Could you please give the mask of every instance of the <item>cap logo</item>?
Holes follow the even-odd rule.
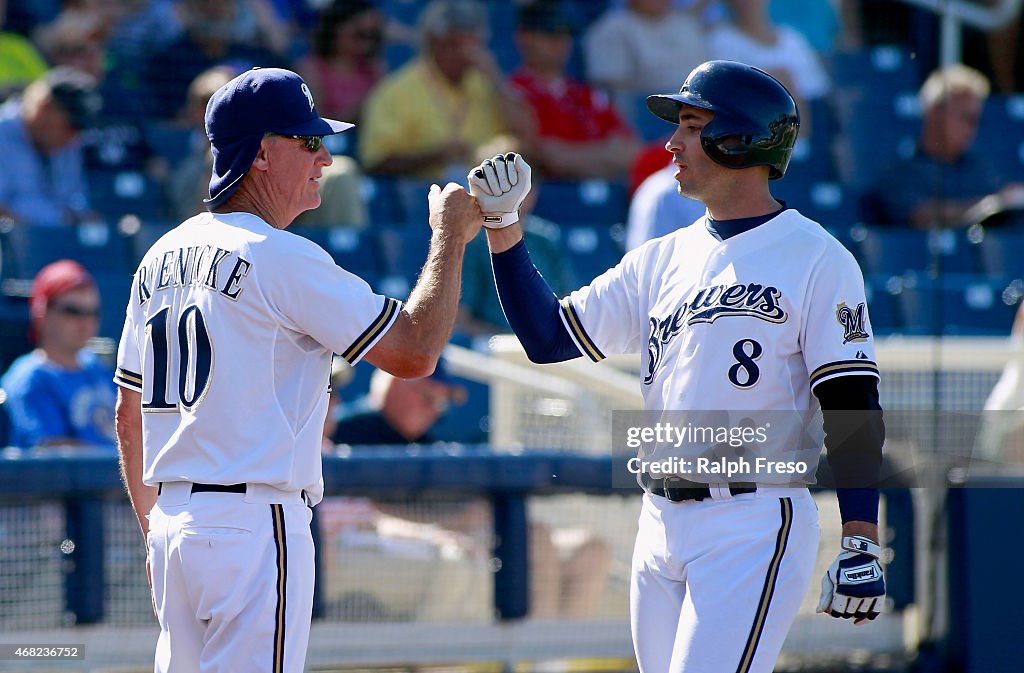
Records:
[[[314,102],[312,94],[308,87],[305,83],[301,83],[301,91],[305,96],[309,104],[310,110],[311,112],[314,108]]]

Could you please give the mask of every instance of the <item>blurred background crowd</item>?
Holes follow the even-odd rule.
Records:
[[[1007,334],[1024,290],[1019,214],[1024,198],[1024,95],[1017,36],[1021,17],[986,32],[965,25],[958,46],[962,63],[941,63],[939,16],[896,0],[239,0],[0,0],[0,343],[0,358],[14,443],[40,443],[47,436],[93,442],[103,429],[75,427],[109,420],[110,383],[81,373],[110,357],[120,333],[131,275],[145,250],[160,234],[203,209],[212,161],[202,122],[207,100],[218,87],[252,66],[287,66],[304,75],[322,115],[357,122],[355,130],[328,138],[335,160],[322,179],[323,206],[300,217],[290,230],[313,239],[381,292],[404,299],[420,268],[429,239],[425,195],[430,181],[463,181],[468,167],[499,151],[520,150],[535,166],[536,186],[524,208],[528,242],[539,267],[559,294],[578,287],[617,262],[625,250],[692,222],[704,207],[678,195],[664,142],[673,128],[645,111],[647,94],[676,90],[691,68],[707,59],[736,59],[764,68],[789,86],[801,106],[802,133],[788,175],[772,185],[778,197],[828,228],[859,257],[865,273],[876,334]],[[479,346],[507,327],[492,287],[486,244],[478,239],[469,250],[456,344]],[[462,416],[431,434],[451,441],[486,441],[486,387],[469,383]],[[44,423],[21,413],[34,394],[65,400],[50,436],[19,427]],[[337,415],[358,414],[372,374],[357,368]]]

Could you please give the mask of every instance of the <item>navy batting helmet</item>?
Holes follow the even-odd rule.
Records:
[[[799,115],[795,101],[787,89],[776,79],[760,69],[733,61],[716,60],[703,63],[689,74],[678,93],[653,95],[647,98],[647,107],[653,114],[674,124],[678,124],[680,107],[686,105],[714,112],[714,117],[701,131],[701,142],[706,154],[718,164],[735,169],[764,165],[770,167],[770,179],[780,179],[786,171],[799,130]]]

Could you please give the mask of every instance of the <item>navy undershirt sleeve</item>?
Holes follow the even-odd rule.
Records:
[[[507,321],[521,342],[531,362],[541,364],[560,362],[578,358],[582,355],[561,320],[558,298],[530,259],[525,242],[522,240],[509,250],[491,255],[492,267],[498,296]]]
[[[878,523],[879,491],[876,486],[880,477],[885,429],[878,395],[877,380],[874,376],[850,375],[827,380],[817,385],[813,390],[822,408],[827,458],[835,479],[842,521],[863,521]]]

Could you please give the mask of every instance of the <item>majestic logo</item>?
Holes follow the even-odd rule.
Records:
[[[775,287],[752,283],[746,284],[739,283],[731,285],[718,285],[702,288],[696,291],[689,301],[685,302],[672,314],[663,318],[650,317],[650,332],[648,346],[649,362],[644,384],[649,385],[653,382],[662,364],[665,349],[671,340],[687,326],[702,323],[712,323],[719,318],[727,316],[748,316],[774,323],[784,323],[788,316],[781,304],[781,292]]]
[[[852,309],[844,302],[837,305],[836,316],[837,321],[844,328],[843,344],[854,342],[865,342],[870,336],[865,329],[865,321],[866,307],[864,302],[859,303],[856,307]]]
[[[312,94],[308,87],[305,83],[301,83],[301,91],[305,96],[308,102],[311,112],[314,108],[314,102]]]

